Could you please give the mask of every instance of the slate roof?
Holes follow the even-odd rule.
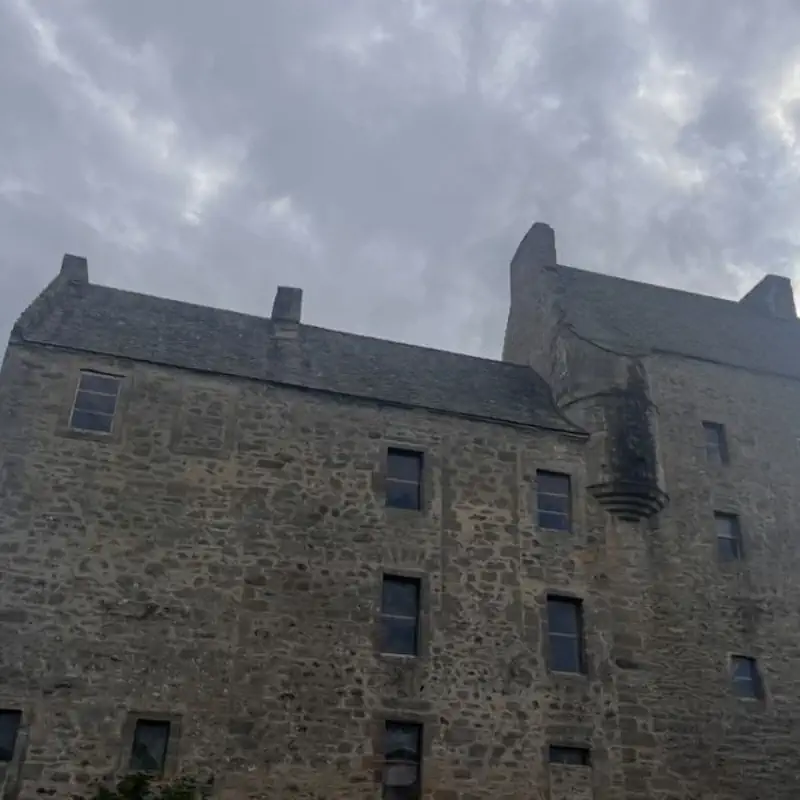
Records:
[[[582,432],[556,409],[546,380],[527,367],[299,324],[295,338],[277,336],[273,320],[84,283],[57,289],[42,312],[27,316],[34,323],[17,327],[17,334],[25,341],[203,371],[334,392],[345,395],[523,425],[572,432]]]
[[[598,343],[633,353],[661,352],[677,354],[800,379],[800,321],[772,317],[737,302],[653,285],[559,265],[556,269],[562,293],[562,304],[567,320],[579,334]]]

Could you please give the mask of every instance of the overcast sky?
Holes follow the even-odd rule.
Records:
[[[768,270],[795,277],[800,239],[800,2],[792,0],[203,0],[0,0],[0,335],[4,340],[16,315],[56,272],[64,251],[88,256],[92,282],[268,316],[277,283],[303,287],[305,322],[493,357],[499,355],[507,306],[507,264],[519,240],[535,219],[555,226],[561,263],[734,298]]]

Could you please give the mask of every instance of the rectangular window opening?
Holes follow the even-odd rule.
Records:
[[[383,797],[387,800],[421,800],[422,731],[422,724],[398,721],[385,721],[384,746]]]
[[[135,726],[130,759],[130,770],[139,773],[145,773],[161,775],[164,771],[171,726],[169,721],[138,719]]]
[[[735,561],[743,558],[743,550],[740,521],[737,515],[728,513],[714,512],[717,543],[717,549],[719,560],[723,562]]]
[[[83,371],[80,376],[70,419],[70,427],[75,430],[88,431],[99,433],[111,433],[122,378],[93,372]]]
[[[737,655],[731,657],[732,677],[734,693],[741,697],[755,698],[759,699],[763,697],[763,686],[756,659],[744,656]]]
[[[421,580],[417,578],[386,574],[383,579],[381,607],[381,653],[415,656],[419,654]]]
[[[0,709],[0,763],[5,763],[10,762],[13,758],[17,738],[22,718],[22,712],[19,710],[10,710]]]
[[[538,527],[552,530],[567,531],[571,530],[571,477],[567,474],[543,471],[536,471],[536,502]]]
[[[417,451],[394,448],[389,448],[387,455],[386,493],[386,505],[390,507],[412,510],[420,510],[422,506],[422,480],[423,454]]]
[[[547,602],[549,651],[549,666],[552,671],[576,673],[585,673],[585,657],[583,643],[583,633],[582,604],[580,600],[573,598],[549,596]]]
[[[549,749],[549,762],[563,764],[573,766],[591,766],[590,749],[582,747],[551,745]]]
[[[721,465],[729,463],[729,456],[725,426],[719,423],[704,421],[703,425],[705,440],[706,455],[709,463]]]

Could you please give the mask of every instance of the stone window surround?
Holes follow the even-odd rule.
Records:
[[[587,499],[584,489],[584,463],[573,458],[566,458],[562,460],[552,459],[536,459],[529,469],[525,470],[522,476],[522,485],[525,489],[521,492],[520,505],[520,520],[526,520],[535,532],[548,537],[548,541],[556,542],[560,540],[571,541],[573,537],[585,528],[585,518]],[[561,530],[542,528],[538,525],[537,484],[537,472],[561,474],[570,477],[570,530]]]
[[[430,515],[433,492],[433,471],[435,467],[435,460],[429,448],[417,442],[405,440],[383,439],[380,445],[381,449],[376,470],[373,474],[373,489],[378,498],[384,512],[391,518],[406,522],[415,518],[423,518]],[[405,450],[417,453],[421,456],[422,464],[422,469],[420,491],[420,509],[404,509],[387,506],[385,501],[388,470],[388,454],[390,449]]]
[[[744,537],[744,528],[740,513],[724,504],[720,507],[714,508],[712,513],[712,517],[714,526],[714,543],[717,563],[725,565],[734,565],[743,562],[746,557],[746,551]],[[735,537],[725,537],[726,538],[734,539],[738,544],[738,556],[732,559],[724,560],[719,558],[719,529],[718,524],[720,519],[730,519],[735,527]]]
[[[429,650],[431,619],[431,602],[430,577],[428,573],[419,569],[385,566],[379,571],[376,590],[375,611],[373,625],[373,650],[377,656],[388,661],[401,662],[417,662],[428,657]],[[386,577],[408,578],[419,581],[419,612],[417,651],[415,655],[408,654],[388,653],[382,651],[382,596],[383,584]]]
[[[575,506],[574,497],[574,478],[570,472],[538,468],[535,473],[534,482],[534,493],[535,497],[532,510],[535,514],[536,524],[537,529],[552,531],[564,534],[569,534],[573,531]],[[563,497],[564,495],[547,492],[540,492],[538,480],[542,477],[566,478],[567,488],[566,497],[567,501],[566,528],[545,527],[540,524],[540,516],[542,512],[539,506],[540,496],[545,495]],[[561,516],[561,512],[548,512]]]
[[[570,590],[558,589],[549,589],[544,591],[541,597],[541,612],[540,619],[543,662],[547,673],[552,679],[568,681],[586,681],[594,678],[594,671],[588,648],[587,633],[589,628],[587,621],[590,612],[586,598]],[[580,606],[580,649],[581,669],[577,672],[569,672],[555,671],[550,669],[548,602],[551,599],[573,601]]]
[[[592,753],[591,747],[586,743],[577,744],[573,742],[564,742],[560,740],[556,740],[549,743],[546,748],[547,760],[548,764],[557,764],[568,767],[575,767],[583,769],[591,768],[593,764]],[[579,751],[584,758],[583,762],[579,764],[557,759],[553,759],[552,755],[554,750]]]
[[[7,711],[17,711],[21,713],[19,724],[17,729],[13,752],[10,761],[0,762],[0,779],[5,771],[13,765],[20,763],[25,749],[26,742],[32,719],[32,709],[28,704],[19,702],[19,700],[0,695],[0,709]]]
[[[734,663],[736,659],[741,659],[746,660],[752,664],[755,671],[754,695],[741,695],[735,692],[733,693],[735,700],[746,702],[764,703],[767,699],[767,695],[764,677],[760,659],[756,655],[748,654],[746,656],[742,650],[728,652],[727,671],[728,677],[731,683],[735,683],[734,674]]]
[[[432,746],[438,732],[438,715],[407,711],[401,708],[395,709],[388,709],[384,708],[373,715],[372,720],[372,742],[374,761],[374,778],[377,785],[382,788],[383,782],[385,727],[387,722],[410,723],[422,725],[420,768],[419,772],[420,778],[421,796],[425,796],[426,765],[432,754]]]
[[[717,419],[704,418],[701,423],[703,438],[703,447],[705,455],[706,464],[715,467],[723,467],[730,464],[731,458],[730,444],[728,434],[728,426]],[[716,431],[718,438],[719,461],[710,459],[708,454],[709,448],[709,443],[708,438],[710,430]]]
[[[132,710],[127,712],[121,731],[121,745],[117,770],[119,776],[130,774],[130,759],[136,725],[137,721],[144,720],[170,723],[170,727],[162,777],[170,777],[178,774],[178,766],[179,746],[183,719],[182,715],[159,712]]]
[[[112,434],[117,417],[117,411],[120,393],[122,386],[123,376],[91,369],[81,369],[75,388],[70,413],[70,426],[72,430],[87,432],[108,436]],[[83,395],[96,395],[107,398],[114,397],[113,410],[109,412],[84,409],[78,407],[78,400]],[[84,412],[108,418],[110,422],[109,430],[81,427],[74,425],[74,419],[77,412]],[[117,391],[113,394],[107,391],[100,391],[96,389],[86,388],[84,379],[94,378],[113,383]]]
[[[131,368],[124,369],[118,364],[92,362],[82,360],[76,361],[69,371],[61,403],[61,409],[57,421],[56,434],[63,437],[85,440],[119,443],[122,438],[123,425],[119,422],[125,413],[132,383]],[[111,432],[92,431],[72,428],[71,421],[75,401],[79,389],[81,376],[87,372],[118,379],[120,383]]]

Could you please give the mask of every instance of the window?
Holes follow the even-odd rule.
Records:
[[[584,671],[582,607],[581,601],[576,599],[550,596],[547,601],[549,644],[549,666],[552,671],[580,673]]]
[[[71,415],[70,425],[71,429],[104,433],[111,433],[121,380],[117,377],[89,372],[82,372],[80,378]]]
[[[725,428],[723,424],[705,421],[703,424],[705,439],[706,456],[709,463],[720,465],[728,463],[729,458]]]
[[[538,527],[543,528],[564,531],[570,530],[571,524],[571,493],[570,476],[565,474],[541,471],[537,471],[537,509]]]
[[[18,710],[0,710],[0,763],[12,761],[18,732],[21,722],[22,712]]]
[[[414,723],[387,721],[385,726],[383,792],[383,797],[389,800],[419,800],[421,796],[421,782],[420,778],[421,764],[422,725]]]
[[[170,732],[170,723],[166,721],[160,721],[141,719],[136,722],[134,731],[130,762],[130,771],[139,772],[162,774],[165,766],[167,748]]]
[[[389,447],[387,461],[386,496],[386,504],[391,507],[414,510],[419,510],[422,506],[422,493],[421,489],[422,469],[422,453]]]
[[[756,660],[753,658],[742,656],[732,656],[731,662],[732,670],[732,678],[734,691],[739,697],[760,698],[763,696],[763,692],[762,683]]]
[[[575,766],[590,766],[590,753],[589,748],[565,746],[550,746],[549,751],[549,762]]]
[[[716,512],[715,521],[718,555],[720,561],[730,561],[742,559],[743,554],[741,531],[738,516],[731,514]]]
[[[381,652],[408,655],[417,655],[419,648],[419,616],[421,581],[418,579],[400,576],[385,575],[383,581],[381,615]]]

